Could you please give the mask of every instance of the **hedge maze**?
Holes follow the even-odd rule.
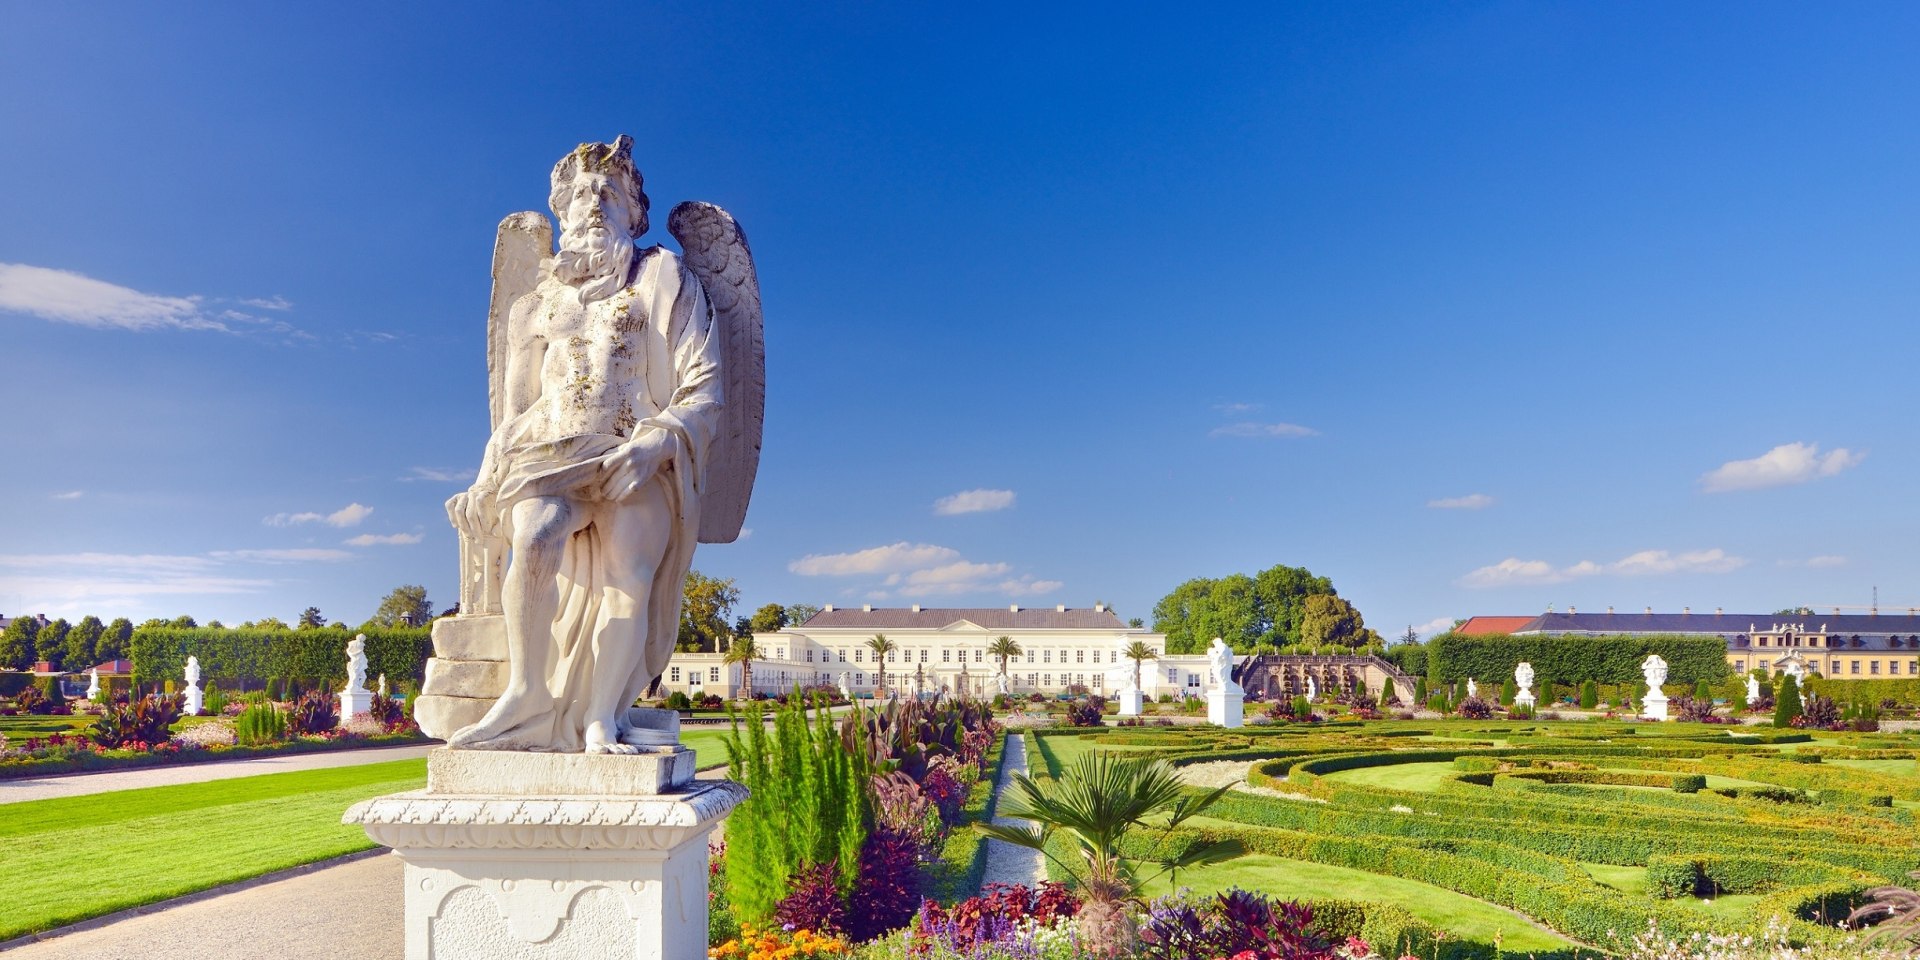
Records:
[[[1249,760],[1248,790],[1230,793],[1196,827],[1175,834],[1169,844],[1229,839],[1246,851],[1415,880],[1504,907],[1579,943],[1604,948],[1654,922],[1671,933],[1758,931],[1774,916],[1786,920],[1797,942],[1831,941],[1842,936],[1835,926],[1870,887],[1912,883],[1907,872],[1920,869],[1920,836],[1914,829],[1920,777],[1847,765],[1851,760],[1911,760],[1919,755],[1905,737],[1869,734],[1834,734],[1678,725],[1376,722],[1239,730],[1043,731],[1041,747],[1102,747],[1151,748],[1178,764]],[[1449,956],[1496,956],[1493,945],[1456,944]],[[1391,785],[1417,768],[1416,790]],[[1136,850],[1143,859],[1162,859],[1168,850]]]

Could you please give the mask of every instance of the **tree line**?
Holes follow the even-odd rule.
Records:
[[[1176,654],[1202,653],[1216,636],[1238,652],[1267,652],[1298,645],[1378,649],[1385,645],[1382,636],[1366,626],[1360,612],[1348,601],[1340,597],[1329,578],[1317,576],[1306,568],[1277,565],[1252,575],[1237,573],[1218,578],[1193,578],[1179,585],[1153,607],[1154,631],[1167,635],[1167,651]]]

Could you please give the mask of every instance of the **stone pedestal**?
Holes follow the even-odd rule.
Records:
[[[1119,691],[1118,698],[1118,716],[1131,717],[1142,715],[1144,707],[1144,693],[1140,690],[1132,687]]]
[[[189,684],[184,691],[184,713],[189,716],[198,716],[204,708],[204,692],[198,684]]]
[[[436,750],[429,757],[427,790],[379,797],[353,806],[344,817],[404,860],[405,955],[410,960],[564,960],[587,957],[627,960],[702,960],[706,957],[708,836],[713,826],[747,795],[744,788],[729,781],[694,781],[692,752],[676,745],[635,756]]]
[[[1536,702],[1533,694],[1529,690],[1523,689],[1515,695],[1514,706],[1529,709],[1533,708]]]
[[[1669,720],[1668,707],[1669,699],[1657,688],[1652,688],[1643,700],[1642,718],[1652,721],[1665,721]]]
[[[1209,722],[1215,725],[1228,728],[1238,728],[1244,726],[1244,693],[1237,690],[1231,691],[1217,688],[1207,692],[1206,696]]]
[[[507,676],[505,623],[502,615],[461,615],[436,619],[431,630],[435,656],[427,660],[421,695],[415,700],[413,718],[426,735],[445,740],[455,731],[479,721],[505,689]]]
[[[338,694],[339,708],[338,726],[345,726],[354,715],[370,713],[373,696],[372,692],[364,689],[347,689]]]

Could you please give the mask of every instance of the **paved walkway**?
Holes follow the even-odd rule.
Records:
[[[1043,853],[994,839],[989,839],[983,883],[1023,884],[1031,887],[1045,879]],[[996,785],[996,807],[1005,800],[1006,791],[1014,776],[1027,772],[1025,736],[1010,733],[1005,744],[1005,752],[1000,779]],[[995,824],[1018,826],[1032,826],[1031,821],[996,815]]]
[[[439,741],[402,746],[316,752],[242,760],[17,779],[0,781],[0,804],[70,797],[120,790],[213,781],[275,773],[330,768],[424,757]]]

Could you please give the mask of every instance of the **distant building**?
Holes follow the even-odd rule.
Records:
[[[803,623],[754,637],[760,656],[751,663],[753,691],[776,695],[800,686],[844,686],[856,695],[870,695],[881,686],[901,693],[946,691],[986,695],[996,692],[999,661],[986,651],[999,636],[1010,636],[1023,650],[1007,664],[1009,687],[1016,694],[1060,694],[1077,685],[1094,694],[1114,695],[1134,668],[1122,651],[1138,640],[1161,656],[1141,663],[1142,688],[1148,696],[1187,692],[1199,696],[1212,682],[1204,655],[1167,656],[1165,635],[1127,626],[1107,607],[1098,604],[1091,608],[1046,607],[934,608],[826,607]],[[723,654],[675,652],[661,681],[665,690],[736,697],[741,681],[739,665],[724,663]],[[867,642],[881,633],[897,647],[884,664],[876,662]]]
[[[1461,623],[1453,632],[1466,635],[1512,634],[1520,631],[1535,618],[1523,616],[1474,616]]]
[[[1787,616],[1771,614],[1693,614],[1688,608],[1679,613],[1615,613],[1610,609],[1605,613],[1550,612],[1534,617],[1473,617],[1467,624],[1523,621],[1511,629],[1476,631],[1520,635],[1692,635],[1720,637],[1726,644],[1728,664],[1738,673],[1756,669],[1771,676],[1792,660],[1830,679],[1871,679],[1877,677],[1920,677],[1920,612],[1910,609],[1901,614],[1868,613],[1819,615],[1809,611]]]

